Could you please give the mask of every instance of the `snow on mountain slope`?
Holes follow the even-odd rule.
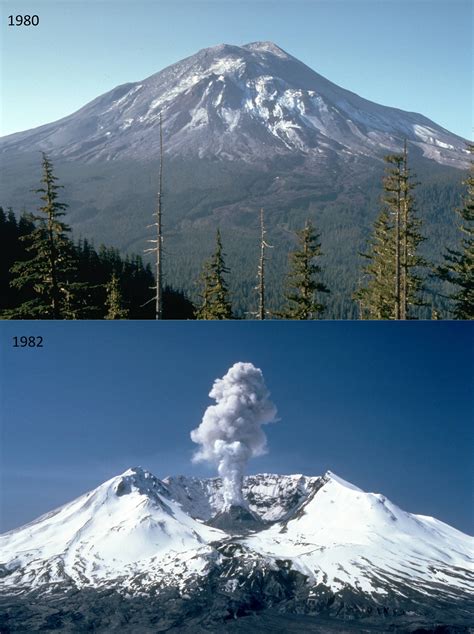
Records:
[[[387,585],[393,590],[393,583],[387,583],[388,578],[427,590],[430,584],[441,586],[454,594],[460,590],[469,592],[474,580],[472,549],[474,542],[472,538],[435,519],[411,514],[401,510],[382,495],[364,492],[328,471],[324,479],[325,483],[312,494],[294,516],[286,522],[276,524],[266,530],[245,539],[244,543],[252,549],[272,557],[291,560],[296,568],[316,581],[340,589],[347,585],[366,592],[387,593]]]
[[[238,580],[247,580],[251,591],[253,575],[268,579],[269,585],[276,574],[282,583],[289,568],[312,588],[327,588],[334,593],[350,589],[359,596],[386,597],[415,595],[457,600],[468,595],[473,582],[472,561],[473,539],[437,520],[404,512],[380,494],[366,493],[329,472],[323,477],[265,474],[245,478],[244,495],[252,512],[263,520],[260,530],[238,532],[238,525],[219,530],[203,523],[216,515],[222,507],[221,481],[217,478],[206,480],[178,477],[159,480],[143,469],[134,468],[104,483],[94,490],[27,525],[0,536],[0,588],[6,592],[21,592],[63,584],[74,587],[115,587],[129,594],[146,594],[153,587],[166,591],[176,587],[181,594],[198,591],[205,584],[222,583],[223,592],[230,592]]]
[[[68,158],[90,161],[123,158],[146,159],[157,158],[159,145],[158,121],[162,112],[166,153],[171,156],[188,157],[218,157],[222,159],[255,162],[281,155],[299,156],[311,162],[326,161],[332,155],[349,160],[355,156],[379,158],[388,152],[400,151],[405,137],[412,147],[428,158],[444,164],[460,167],[467,165],[465,141],[420,114],[407,112],[373,103],[332,83],[271,42],[255,42],[244,46],[220,45],[205,49],[139,82],[122,85],[99,97],[68,117],[36,129],[11,135],[0,140],[0,152],[19,152],[40,149]]]
[[[225,536],[222,532],[197,522],[184,512],[177,503],[169,498],[161,482],[148,472],[137,467],[106,482],[93,491],[21,528],[0,536],[0,562],[5,562],[9,570],[22,571],[5,578],[9,586],[23,581],[32,585],[62,580],[67,576],[79,585],[86,581],[98,582],[102,579],[136,573],[148,566],[153,567],[153,558],[167,559],[189,551],[197,551],[209,542]]]

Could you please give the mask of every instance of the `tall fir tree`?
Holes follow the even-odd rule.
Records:
[[[419,245],[425,240],[421,232],[421,222],[416,213],[416,202],[412,192],[419,183],[415,182],[408,163],[407,144],[405,140],[402,158],[402,166],[400,178],[401,182],[401,215],[400,224],[401,228],[400,265],[400,318],[404,320],[413,317],[410,311],[411,307],[424,305],[420,298],[423,288],[423,280],[420,274],[421,269],[427,266],[427,262],[418,252]]]
[[[469,175],[464,182],[467,188],[462,209],[455,209],[461,220],[459,228],[463,235],[460,242],[460,248],[456,250],[448,248],[444,256],[445,263],[437,268],[437,275],[443,280],[449,282],[457,288],[451,297],[454,305],[453,313],[456,319],[463,319],[470,320],[474,319],[474,163],[472,159]],[[468,149],[472,155],[474,151],[474,144],[468,144]]]
[[[129,312],[125,307],[119,278],[114,271],[110,280],[106,286],[107,295],[106,296],[106,302],[107,312],[104,319],[111,320],[120,320],[127,319]]]
[[[303,320],[317,319],[324,309],[324,305],[317,300],[317,293],[328,293],[329,289],[319,278],[322,268],[315,262],[322,254],[318,234],[310,221],[306,221],[304,229],[296,232],[299,248],[290,254],[290,269],[286,281],[287,291],[285,297],[287,307],[278,315],[284,319]]]
[[[53,172],[53,165],[43,152],[42,167],[43,171],[42,186],[37,190],[44,204],[39,209],[41,215],[28,215],[26,220],[34,223],[34,229],[22,238],[27,244],[26,251],[32,256],[28,260],[16,262],[11,269],[13,277],[11,285],[19,289],[29,288],[33,298],[24,302],[10,313],[10,317],[19,318],[66,319],[75,317],[74,280],[76,267],[74,246],[67,235],[70,229],[61,219],[65,214],[66,204],[58,201],[58,190],[62,187],[57,184],[57,178]]]
[[[359,319],[393,319],[395,302],[395,260],[394,243],[392,237],[393,227],[387,210],[382,210],[374,225],[373,234],[369,242],[369,252],[360,255],[369,261],[364,268],[362,281],[369,280],[366,286],[361,286],[354,296],[359,305]]]
[[[413,307],[423,305],[419,297],[424,283],[418,271],[427,264],[418,252],[418,247],[424,239],[420,231],[421,223],[416,215],[415,202],[412,191],[416,186],[408,164],[407,146],[405,142],[403,154],[397,155],[389,155],[385,157],[387,168],[383,182],[384,194],[382,199],[384,206],[374,225],[373,233],[369,243],[369,252],[360,254],[370,262],[363,268],[363,284],[354,295],[359,304],[361,318],[406,320],[415,316],[411,312]]]
[[[196,312],[197,319],[206,320],[217,320],[232,319],[232,312],[228,289],[225,277],[230,271],[225,265],[223,249],[220,231],[221,230],[217,229],[216,236],[216,248],[212,257],[204,263],[203,269],[199,280],[201,288],[200,299],[200,304]]]

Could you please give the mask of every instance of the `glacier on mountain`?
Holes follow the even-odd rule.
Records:
[[[134,468],[104,483],[94,490],[22,527],[0,536],[1,587],[26,590],[66,581],[78,587],[115,583],[128,590],[168,579],[179,569],[183,585],[187,576],[203,575],[222,558],[218,545],[234,543],[250,558],[274,568],[281,559],[287,561],[314,585],[324,584],[335,593],[347,587],[369,594],[386,594],[395,587],[402,593],[411,587],[426,593],[440,592],[449,597],[468,590],[472,581],[472,538],[437,520],[404,512],[380,494],[367,493],[329,472],[323,477],[264,474],[245,477],[243,493],[251,513],[261,520],[261,530],[239,532],[238,524],[230,533],[208,525],[224,505],[221,478],[204,479],[175,477],[159,480],[146,470]]]

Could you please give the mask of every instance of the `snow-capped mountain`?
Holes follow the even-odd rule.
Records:
[[[366,252],[368,236],[379,210],[385,155],[400,151],[407,138],[409,163],[421,186],[414,192],[425,238],[423,254],[428,261],[438,262],[442,246],[456,248],[458,237],[455,214],[469,162],[464,140],[419,114],[379,105],[341,88],[270,42],[258,42],[241,46],[221,45],[203,50],[139,82],[119,86],[59,121],[0,139],[0,202],[4,209],[35,211],[40,203],[37,191],[41,180],[41,149],[49,153],[62,188],[61,201],[69,204],[66,220],[75,236],[116,247],[123,253],[143,253],[153,236],[150,226],[156,201],[159,160],[159,118],[162,113],[165,160],[164,164],[163,225],[166,247],[163,265],[166,284],[184,291],[194,303],[199,300],[196,282],[204,260],[211,254],[217,225],[222,233],[234,313],[241,317],[256,312],[255,273],[258,261],[259,209],[264,208],[271,250],[267,271],[268,309],[275,314],[283,309],[282,280],[288,271],[288,255],[295,247],[294,232],[310,219],[321,235],[323,282],[332,290],[324,299],[326,318],[355,318],[358,313],[352,296],[360,280],[360,252]],[[421,308],[418,317],[428,318],[431,308]]]
[[[15,554],[6,567],[14,573],[4,580],[19,585],[35,586],[68,578],[78,585],[86,583],[99,584],[103,578],[134,574],[171,553],[178,554],[199,549],[211,542],[226,537],[223,533],[197,521],[183,511],[178,503],[172,500],[163,484],[148,472],[138,469],[130,469],[123,474],[106,482],[91,492],[21,528],[0,537],[1,563],[6,563],[4,548]]]
[[[429,591],[430,586],[444,587],[444,592],[455,597],[458,592],[469,591],[473,578],[469,574],[465,576],[459,571],[471,569],[473,561],[471,550],[474,540],[451,527],[433,518],[404,512],[380,494],[367,493],[329,472],[323,479],[322,486],[313,491],[298,511],[285,522],[276,524],[267,530],[246,538],[245,543],[254,550],[276,558],[291,559],[295,568],[319,583],[327,584],[333,589],[341,589],[348,585],[363,592],[385,594],[392,588],[394,581]]]
[[[55,156],[84,161],[104,161],[126,158],[151,160],[159,155],[159,118],[162,113],[166,153],[170,156],[239,159],[252,163],[281,156],[297,156],[310,163],[321,163],[336,155],[342,160],[357,157],[379,158],[384,154],[400,150],[406,137],[412,150],[439,163],[459,167],[467,164],[465,141],[420,114],[412,113],[376,104],[334,84],[271,42],[255,42],[243,46],[221,45],[205,49],[141,81],[122,85],[99,97],[68,117],[36,129],[7,136],[0,143],[0,152],[20,152],[42,149]]]
[[[3,597],[14,597],[15,614],[25,611],[24,601],[32,594],[50,602],[60,593],[66,615],[77,609],[78,597],[93,594],[102,600],[112,592],[132,598],[148,597],[158,607],[165,604],[178,614],[200,614],[217,621],[231,610],[242,615],[277,605],[284,612],[339,614],[342,605],[355,616],[379,614],[439,618],[443,612],[446,622],[467,622],[473,616],[470,592],[474,575],[472,569],[474,539],[435,519],[404,512],[380,494],[366,493],[330,472],[321,477],[260,475],[245,478],[244,495],[248,508],[244,512],[259,520],[253,524],[242,523],[238,513],[219,528],[211,526],[222,508],[222,487],[220,479],[172,478],[160,480],[141,468],[134,468],[108,481],[92,491],[29,524],[0,536],[0,586]]]

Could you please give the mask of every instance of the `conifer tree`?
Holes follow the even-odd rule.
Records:
[[[374,225],[372,237],[369,242],[369,252],[360,254],[369,261],[363,270],[365,286],[361,287],[353,296],[360,304],[361,318],[378,319],[407,319],[411,317],[410,307],[422,305],[419,296],[422,289],[422,280],[417,271],[427,264],[418,253],[418,247],[424,238],[420,232],[420,222],[416,215],[414,198],[412,192],[415,186],[408,164],[408,156],[405,142],[403,154],[386,156],[387,170],[383,181],[384,193],[383,199],[384,206]]]
[[[70,309],[74,292],[75,253],[73,245],[67,235],[70,229],[60,218],[65,215],[66,204],[58,201],[58,190],[62,187],[57,184],[57,178],[53,172],[53,165],[43,152],[42,166],[43,170],[42,186],[37,190],[44,204],[40,208],[41,215],[29,215],[27,220],[36,223],[33,231],[22,238],[29,245],[25,248],[32,257],[28,260],[16,262],[12,268],[13,279],[11,284],[19,289],[31,287],[33,297],[19,306],[11,316],[18,318],[43,318],[52,319],[71,318],[74,312]]]
[[[128,318],[129,311],[124,306],[124,302],[119,279],[116,273],[114,272],[109,282],[106,286],[107,295],[106,300],[107,313],[104,319],[111,320],[120,320]]]
[[[278,315],[285,319],[305,320],[316,319],[325,308],[317,299],[317,293],[328,293],[329,289],[318,279],[321,272],[320,266],[316,263],[316,259],[321,256],[321,246],[319,242],[319,237],[310,221],[306,221],[304,229],[296,233],[300,247],[290,255],[290,271],[287,278],[286,308]]]
[[[150,264],[144,265],[141,257],[136,255],[128,255],[123,259],[116,248],[101,245],[97,251],[86,239],[82,239],[72,246],[75,278],[73,283],[65,285],[63,295],[61,319],[105,319],[109,310],[107,291],[115,298],[113,302],[115,318],[136,319],[155,319],[155,297],[150,301],[150,288],[155,286],[155,281]],[[12,277],[10,271],[14,263],[31,261],[31,256],[24,246],[32,240],[21,240],[25,236],[30,236],[36,227],[33,222],[24,215],[17,221],[12,211],[7,214],[0,206],[0,318],[31,318],[35,316],[29,308],[29,302],[38,300],[37,294],[32,285],[26,285],[20,289],[10,284]],[[163,319],[192,319],[196,316],[194,307],[184,293],[166,286],[163,293]],[[120,302],[110,287],[111,279],[114,273],[119,281]]]
[[[200,296],[201,301],[196,313],[197,319],[208,320],[215,320],[232,319],[232,312],[227,284],[225,280],[225,275],[229,273],[229,269],[225,265],[220,229],[217,229],[216,236],[216,247],[215,252],[211,258],[204,263],[203,269],[200,278],[201,291]]]
[[[362,286],[354,295],[360,306],[360,319],[392,319],[395,302],[395,287],[393,282],[395,278],[395,260],[394,245],[392,237],[393,227],[387,210],[382,210],[374,225],[373,234],[369,242],[370,252],[360,254],[369,261],[363,271],[365,277],[369,280],[366,286]]]
[[[438,267],[437,274],[441,279],[449,282],[458,288],[451,297],[454,302],[454,316],[458,319],[474,319],[474,163],[471,158],[470,173],[464,182],[467,187],[463,208],[455,209],[461,220],[459,228],[463,235],[459,250],[448,249],[444,256],[445,264]],[[474,145],[469,143],[468,148],[470,152],[474,154]]]
[[[401,182],[401,188],[400,249],[400,319],[408,319],[413,316],[409,312],[411,306],[420,306],[424,305],[419,297],[423,289],[423,281],[418,272],[423,267],[427,266],[425,259],[418,254],[418,247],[425,239],[421,233],[421,222],[416,214],[416,206],[414,197],[412,193],[418,183],[414,181],[408,163],[407,144],[405,140],[402,158],[402,166],[400,178]]]

